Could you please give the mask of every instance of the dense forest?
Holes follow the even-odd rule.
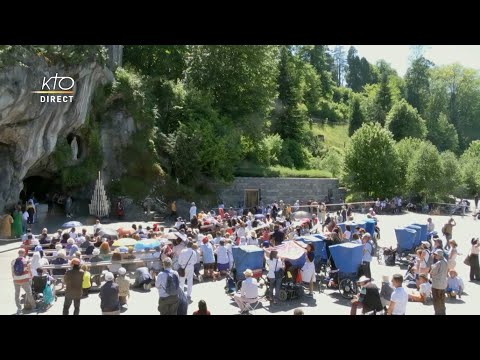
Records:
[[[338,176],[351,193],[351,198],[382,197],[395,195],[412,196],[431,201],[445,199],[450,195],[470,196],[480,191],[480,79],[478,71],[456,64],[437,66],[425,57],[421,47],[413,48],[407,73],[402,78],[385,60],[373,64],[359,57],[355,47],[315,45],[285,46],[172,45],[168,46],[124,45],[123,67],[116,70],[114,84],[98,91],[95,100],[99,107],[121,99],[123,105],[141,127],[123,157],[128,172],[116,185],[116,192],[139,193],[146,191],[144,184],[162,177],[180,187],[202,190],[207,189],[212,181],[230,181],[235,175],[268,176],[283,176],[290,174],[304,176]],[[333,132],[334,140],[344,146],[329,146],[329,140],[318,136],[321,126],[343,127],[344,132]]]

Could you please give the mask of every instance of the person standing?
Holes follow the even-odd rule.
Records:
[[[17,205],[13,215],[13,219],[14,221],[12,225],[12,231],[13,235],[15,238],[19,238],[23,235],[22,226],[22,216],[21,207]]]
[[[191,205],[189,212],[190,216],[190,220],[195,216],[197,215],[197,208],[195,202],[192,202]]]
[[[432,293],[434,310],[436,315],[446,315],[445,296],[445,290],[447,286],[448,267],[447,262],[444,257],[444,253],[442,249],[436,249],[433,255],[437,261],[432,265],[430,272],[431,277],[432,281]]]
[[[446,237],[447,243],[452,239],[453,227],[456,226],[456,223],[454,219],[452,218],[450,218],[448,222],[443,226],[442,231],[443,235]]]
[[[70,195],[67,195],[66,199],[65,200],[65,213],[68,219],[72,217],[71,211],[72,213],[72,199]]]
[[[307,296],[313,297],[313,293],[314,283],[316,282],[315,263],[314,264],[315,257],[315,253],[314,244],[310,243],[306,245],[305,254],[305,262],[303,266],[300,271],[301,271],[302,281],[304,283],[309,283],[309,292]]]
[[[284,264],[282,260],[278,256],[278,251],[272,250],[269,255],[269,257],[266,262],[268,266],[268,272],[267,277],[269,280],[270,286],[269,290],[271,291],[268,295],[273,303],[273,304],[277,304],[279,299],[280,289],[284,274]],[[275,288],[275,294],[273,293]]]
[[[179,256],[178,261],[180,268],[182,268],[185,274],[180,274],[180,286],[182,291],[187,280],[187,296],[190,301],[191,296],[193,284],[194,266],[197,261],[197,253],[192,248],[193,244],[190,240],[187,244],[187,248],[182,250]]]
[[[32,310],[35,305],[32,292],[31,283],[31,274],[30,269],[28,264],[28,260],[25,256],[26,253],[24,249],[20,249],[18,252],[18,257],[12,261],[11,266],[12,275],[15,289],[15,301],[17,308],[17,314],[21,314],[22,310],[20,299],[20,290],[23,289],[26,294],[24,310]]]
[[[74,315],[79,315],[80,309],[80,303],[82,295],[82,290],[84,271],[80,269],[80,260],[74,257],[71,261],[72,269],[68,270],[65,274],[64,278],[64,282],[66,286],[65,295],[65,299],[63,309],[63,315],[69,315],[69,310],[73,301],[74,307]]]
[[[472,238],[471,243],[472,246],[471,249],[469,257],[470,257],[470,281],[480,281],[480,274],[479,255],[480,241],[477,239]]]
[[[367,278],[371,278],[371,275],[370,264],[372,260],[373,251],[374,252],[370,234],[366,233],[362,236],[363,249],[362,266],[363,273]]]
[[[390,302],[387,313],[390,315],[406,315],[406,309],[408,302],[408,295],[403,286],[403,276],[400,274],[395,274],[392,278],[392,283],[394,290],[391,295]]]
[[[12,231],[14,220],[12,216],[7,212],[4,216],[0,218],[0,237],[9,239],[12,235]]]
[[[171,215],[172,219],[176,219],[177,217],[177,212],[176,201],[172,201],[171,206]]]
[[[21,209],[23,210],[22,215],[22,233],[25,234],[27,230],[27,227],[29,215],[26,209]]]
[[[101,299],[101,305],[102,315],[120,315],[119,287],[119,285],[114,282],[114,275],[110,272],[106,272],[105,277],[106,283],[101,287],[99,295]]]
[[[176,315],[179,304],[178,292],[180,288],[179,283],[179,277],[177,272],[172,269],[172,260],[167,256],[163,261],[163,266],[164,270],[158,274],[155,285],[159,292],[159,297],[158,310],[160,313],[160,315]]]

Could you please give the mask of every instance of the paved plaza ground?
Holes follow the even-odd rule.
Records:
[[[469,268],[463,264],[464,257],[469,253],[471,237],[480,237],[480,221],[473,220],[472,216],[454,216],[457,224],[453,231],[453,237],[458,243],[457,271],[464,281],[466,294],[459,300],[447,301],[447,315],[454,315],[480,314],[480,283],[469,282]],[[270,306],[269,302],[264,303],[253,313],[260,315],[291,315],[294,309],[300,307],[309,315],[348,315],[350,310],[350,302],[340,296],[339,291],[327,289],[324,293],[315,292],[313,298],[304,297],[298,300],[288,301],[276,306]],[[191,303],[188,310],[189,315],[196,310],[198,301],[202,299],[206,301],[209,309],[213,315],[229,315],[238,314],[238,307],[224,292],[225,280],[220,281],[194,284]],[[2,293],[0,300],[0,314],[14,314],[16,310],[14,299],[14,290],[10,268],[11,261],[15,258],[19,243],[0,244],[0,286]],[[407,213],[400,215],[378,215],[382,236],[379,245],[396,247],[394,228],[407,225],[413,222],[426,222],[427,215],[411,213]],[[157,315],[158,292],[153,287],[150,293],[131,291],[128,310],[122,314],[126,315]],[[395,273],[405,274],[406,269],[398,266],[392,267],[380,265],[374,257],[371,266],[372,275],[379,286],[383,274],[390,276]],[[87,298],[81,300],[81,314],[96,315],[101,313],[98,292],[92,294]],[[433,315],[433,306],[419,303],[409,303],[407,307],[407,315]],[[59,296],[57,301],[47,312],[40,315],[61,315],[64,300],[63,296]],[[447,216],[432,216],[436,230],[440,230],[448,218]],[[122,225],[130,227],[131,223],[116,223],[110,227],[116,228]],[[43,224],[38,224],[33,232],[38,233]],[[50,225],[49,232],[56,230],[60,223],[55,226]],[[356,220],[364,219],[363,215],[356,214]]]

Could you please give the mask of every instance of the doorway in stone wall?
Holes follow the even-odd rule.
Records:
[[[256,206],[258,206],[259,202],[259,189],[246,189],[245,192],[245,207],[246,209],[250,209]]]

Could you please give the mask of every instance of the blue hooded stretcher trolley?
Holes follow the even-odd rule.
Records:
[[[338,269],[338,285],[340,294],[345,298],[350,299],[358,293],[357,281],[359,269],[362,263],[363,253],[363,244],[355,244],[349,242],[330,246],[329,250],[334,261]]]

